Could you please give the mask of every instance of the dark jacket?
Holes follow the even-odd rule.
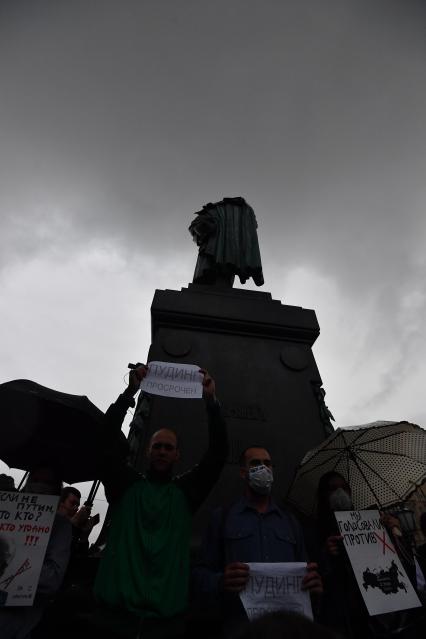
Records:
[[[187,472],[172,479],[184,493],[189,503],[192,513],[196,511],[207,496],[217,481],[224,465],[228,454],[228,440],[226,423],[222,415],[219,402],[207,405],[209,445],[206,452],[199,463]],[[105,415],[106,421],[106,447],[104,454],[102,478],[108,503],[113,504],[130,485],[140,478],[141,474],[127,464],[126,459],[128,451],[120,438],[121,426],[128,409],[134,402],[123,394],[118,397],[116,402],[110,406]]]

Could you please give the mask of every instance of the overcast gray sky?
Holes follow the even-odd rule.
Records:
[[[225,0],[74,0],[0,1],[0,216],[0,300],[1,334],[0,382],[25,377],[65,392],[86,394],[104,410],[121,390],[128,361],[145,360],[150,341],[150,305],[155,288],[178,289],[191,281],[197,253],[187,229],[195,211],[208,201],[241,194],[255,208],[267,291],[284,303],[315,309],[322,330],[314,351],[332,412],[340,426],[384,419],[407,419],[426,427],[424,395],[426,348],[422,334],[426,305],[425,274],[426,70],[426,4],[412,0]]]

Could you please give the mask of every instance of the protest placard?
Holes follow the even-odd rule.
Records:
[[[340,532],[343,537],[344,545],[369,614],[372,616],[393,611],[408,609],[422,606],[385,528],[380,521],[380,513],[376,510],[366,510],[364,511],[341,511],[335,513]]]
[[[248,563],[250,574],[247,586],[240,594],[240,598],[250,621],[258,617],[272,612],[285,611],[297,613],[312,619],[313,615],[309,593],[301,589],[303,579],[306,574],[306,563],[300,562],[288,562],[286,563]]]
[[[154,361],[148,363],[148,373],[141,383],[140,388],[147,393],[177,398],[202,398],[202,385],[203,375],[200,371],[200,367],[192,364],[172,363]]]
[[[0,491],[0,606],[28,606],[32,604],[35,594],[58,503],[59,498],[55,496],[15,492],[6,492]]]

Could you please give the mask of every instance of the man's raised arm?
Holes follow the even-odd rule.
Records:
[[[119,498],[124,490],[138,477],[138,473],[126,463],[129,451],[127,442],[121,432],[122,425],[128,409],[135,406],[134,396],[137,392],[141,382],[147,372],[147,368],[144,364],[137,368],[130,371],[128,386],[125,390],[108,409],[105,414],[105,444],[103,451],[101,465],[101,479],[104,485],[107,501],[112,502]]]
[[[220,403],[217,399],[215,381],[206,370],[200,369],[204,376],[202,381],[203,389],[203,397],[206,408],[208,420],[208,435],[209,441],[208,448],[200,463],[189,471],[178,478],[177,482],[184,492],[190,504],[192,511],[195,512],[207,496],[217,481],[226,461],[228,454],[228,437],[226,423],[222,415]]]

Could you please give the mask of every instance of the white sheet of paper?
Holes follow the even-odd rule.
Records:
[[[192,399],[202,397],[202,386],[203,374],[199,372],[201,367],[192,364],[172,363],[153,361],[148,363],[148,372],[146,376],[142,381],[140,386],[141,390],[147,393],[177,398]]]
[[[0,606],[28,606],[32,604],[36,592],[37,586],[59,499],[55,496],[33,494],[18,492],[6,492],[0,491],[0,564],[4,565],[0,572]]]
[[[385,528],[381,525],[379,512],[375,510],[365,511],[341,511],[335,513],[340,532],[343,536],[344,545],[353,569],[355,577],[366,605],[368,612],[371,616],[388,612],[413,608],[421,606],[420,602]]]
[[[306,573],[306,562],[288,562],[284,563],[249,563],[250,575],[246,589],[239,594],[248,618],[252,620],[268,613],[282,611],[294,612],[305,616],[311,619],[313,618],[311,603],[309,593],[301,589],[302,580]]]

